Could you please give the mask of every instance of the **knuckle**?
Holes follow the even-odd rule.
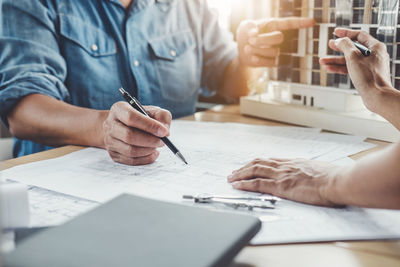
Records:
[[[386,44],[385,44],[381,42],[379,42],[376,46],[378,50],[387,52],[387,48]]]
[[[352,49],[349,54],[349,58],[352,60],[357,59],[359,57],[359,53],[356,49]]]
[[[267,163],[270,167],[276,168],[279,167],[279,163],[277,161],[273,160],[268,160]]]
[[[252,180],[251,184],[253,189],[257,190],[255,191],[260,191],[262,180],[259,178]]]
[[[164,110],[165,112],[167,121],[170,122],[172,121],[172,115],[170,111],[166,110]]]
[[[160,116],[159,116],[162,121],[163,122],[170,123],[172,120],[172,115],[169,111],[165,109],[161,109],[160,112]]]
[[[251,162],[253,166],[254,165],[259,164],[263,161],[261,158],[257,158],[255,159]]]
[[[122,101],[118,101],[120,102],[117,102],[111,106],[110,110],[111,114],[114,114],[112,115],[117,116],[120,112],[121,114],[121,111],[126,109],[126,107],[127,103]]]
[[[130,144],[134,142],[134,136],[131,131],[127,128],[125,128],[122,133],[122,135],[123,141]]]
[[[126,113],[127,111],[127,119],[130,125],[134,125],[136,121],[136,117],[137,115],[135,111],[131,110],[127,110]]]
[[[138,159],[134,158],[130,158],[128,159],[126,164],[136,166],[136,165],[140,165],[140,161],[139,163]]]
[[[146,128],[149,133],[157,133],[157,132],[159,128],[159,126],[154,122],[150,120],[149,119],[146,127]]]
[[[153,162],[157,160],[155,159],[157,159],[159,154],[157,153],[159,152],[156,152],[150,155],[150,161]]]
[[[260,173],[261,169],[262,171],[262,166],[259,164],[257,164],[253,166],[252,169],[252,174],[255,175],[259,173]]]
[[[128,156],[132,157],[136,155],[138,152],[138,151],[135,146],[129,145],[127,147],[127,152]]]
[[[370,34],[364,30],[360,30],[362,31],[359,31],[359,35],[366,36],[367,36]]]

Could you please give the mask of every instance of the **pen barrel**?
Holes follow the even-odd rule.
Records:
[[[175,155],[178,151],[178,150],[167,137],[162,137],[161,139],[168,147]]]
[[[364,56],[369,56],[371,54],[371,50],[363,45],[360,44],[356,42],[354,42],[354,44],[360,51]]]

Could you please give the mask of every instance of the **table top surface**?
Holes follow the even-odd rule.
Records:
[[[271,245],[259,246],[249,246],[242,250],[235,259],[233,266],[243,267],[258,266],[278,266],[282,267],[287,266],[322,266],[326,267],[333,266],[350,267],[363,266],[400,266],[400,241],[363,241],[361,242],[332,242],[305,244]],[[288,126],[288,124],[240,115],[238,105],[233,105],[225,106],[219,105],[210,110],[194,113],[196,114],[181,119],[185,120],[223,122],[235,122],[249,124],[280,126]],[[0,170],[27,163],[47,159],[54,158],[82,149],[80,146],[65,146],[59,148],[1,162]],[[382,149],[389,145],[389,143],[381,141],[367,139],[367,141],[377,145],[375,148],[350,156],[356,160],[368,154]]]

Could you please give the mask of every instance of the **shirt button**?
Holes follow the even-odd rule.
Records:
[[[174,57],[176,56],[176,51],[174,50],[170,50],[170,54],[173,58]]]
[[[137,67],[140,65],[140,62],[137,60],[134,61],[134,66]]]
[[[91,47],[92,50],[94,51],[98,51],[98,46],[96,44],[92,44]]]

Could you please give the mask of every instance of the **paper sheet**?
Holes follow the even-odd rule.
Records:
[[[28,190],[28,194],[30,205],[30,227],[53,226],[63,223],[70,219],[71,219],[84,212],[86,212],[100,204],[97,202],[64,194],[33,186],[30,186]]]
[[[366,143],[362,142],[363,138],[351,136],[331,134],[322,134],[313,129],[301,128],[256,126],[236,124],[205,123],[178,121],[173,124],[171,131],[171,139],[181,151],[190,164],[186,166],[170,152],[167,148],[163,148],[159,159],[154,164],[143,166],[128,166],[115,163],[111,160],[106,151],[92,148],[73,153],[64,157],[43,162],[39,162],[5,171],[2,177],[95,201],[103,202],[123,192],[127,192],[145,196],[154,196],[160,199],[178,201],[182,194],[190,194],[206,192],[215,193],[244,194],[231,188],[226,182],[226,178],[233,170],[242,166],[257,157],[273,157],[317,159],[330,153],[335,153],[336,157],[343,157],[349,154],[339,152],[350,145],[359,146],[361,150],[365,149]]]
[[[282,157],[286,158],[299,157],[312,159],[327,158],[332,160],[349,162],[343,159],[350,154],[361,151],[374,146],[363,142],[363,137],[320,133],[318,129],[312,129],[293,127],[278,127],[256,126],[227,123],[205,123],[178,121],[173,123],[171,130],[171,140],[181,151],[188,160],[189,165],[184,165],[166,148],[162,149],[160,157],[154,164],[143,166],[127,166],[113,162],[104,150],[91,148],[72,153],[63,157],[16,167],[2,172],[3,178],[28,184],[80,198],[97,202],[103,202],[121,193],[126,192],[157,199],[178,202],[182,202],[182,194],[198,194],[202,193],[240,195],[253,194],[234,190],[226,181],[227,175],[255,157]],[[400,235],[400,233],[386,225],[379,224],[384,218],[367,215],[367,210],[354,208],[344,209],[333,209],[310,206],[282,200],[278,205],[276,210],[263,212],[252,212],[263,220],[263,229],[251,243],[267,243],[304,242],[310,241],[374,238],[386,238]],[[390,213],[397,220],[398,214]],[[365,222],[360,226],[358,218]]]
[[[285,200],[282,200],[275,210],[257,214],[263,223],[262,229],[251,242],[253,244],[278,244],[329,241],[363,240],[386,239],[396,239],[400,238],[400,211],[367,209],[355,207],[337,208],[329,208],[312,206]]]

